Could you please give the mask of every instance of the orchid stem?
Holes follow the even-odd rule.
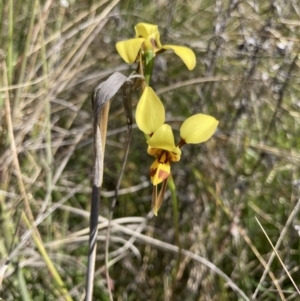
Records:
[[[145,56],[145,71],[144,69],[145,76],[145,80],[147,85],[150,86],[151,77],[153,72],[154,60],[155,56],[153,52],[147,52]]]
[[[176,191],[176,187],[172,176],[171,174],[168,179],[168,188],[170,189],[172,201],[173,209],[173,214],[174,218],[173,219],[175,231],[175,238],[177,246],[180,248],[179,232],[178,217],[178,203]]]
[[[172,202],[173,208],[173,219],[175,231],[175,240],[177,247],[178,245],[179,250],[174,273],[172,277],[172,283],[173,289],[172,291],[174,292],[176,286],[177,276],[180,267],[181,255],[181,251],[182,249],[179,236],[179,228],[178,207],[178,201],[176,191],[176,186],[173,179],[172,175],[170,175],[168,179],[168,188],[170,189]]]

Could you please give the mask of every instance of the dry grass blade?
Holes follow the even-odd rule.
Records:
[[[3,282],[4,275],[9,263],[9,260],[1,260],[0,267],[0,287],[1,289],[2,280]]]
[[[110,230],[110,224],[113,218],[113,214],[117,201],[117,196],[118,198],[121,183],[125,170],[126,165],[128,158],[132,134],[132,126],[133,122],[131,98],[132,86],[133,83],[130,81],[123,84],[123,103],[126,115],[128,131],[127,142],[126,141],[125,151],[122,164],[121,170],[120,170],[116,185],[114,198],[111,204],[110,214],[109,221],[106,238],[105,257],[105,266],[107,267],[106,272],[106,277],[108,285],[108,289],[110,300],[113,301],[112,288],[111,290],[109,271],[108,267],[109,265],[109,252]]]
[[[285,265],[279,255],[276,249],[272,243],[269,237],[262,226],[258,219],[256,217],[256,220],[266,237],[273,250],[281,264],[283,268],[288,276],[294,287],[298,293],[299,297],[300,295],[300,291],[296,284],[294,280],[291,276]]]
[[[265,278],[274,259],[277,251],[279,248],[289,228],[289,227],[295,218],[298,213],[300,209],[300,200],[299,198],[295,207],[289,217],[285,225],[280,234],[280,236],[275,245],[274,249],[276,252],[273,252],[270,257],[268,261],[263,274],[255,291],[252,297],[254,299],[255,299],[258,293],[260,285],[264,282]]]
[[[103,179],[103,170],[104,154],[106,139],[107,128],[109,108],[109,102],[123,85],[130,79],[120,73],[116,72],[107,79],[107,80],[96,87],[94,92],[92,101],[94,116],[93,124],[94,134],[94,153],[95,157],[94,166],[94,171],[91,206],[90,225],[90,232],[89,249],[88,264],[86,286],[86,301],[92,300],[94,273],[96,255],[97,239],[98,229],[97,231],[100,196],[100,189]],[[125,157],[126,158],[128,154],[129,144],[128,145]]]
[[[176,246],[150,237],[131,230],[112,221],[111,223],[114,228],[121,231],[136,238],[146,244],[151,244],[149,245],[155,246],[163,250],[176,253],[177,255],[180,251],[181,254],[187,256],[200,263],[208,267],[209,269],[217,274],[225,280],[229,286],[241,296],[245,301],[251,301],[244,292],[221,270],[215,265],[211,262],[204,258],[194,253],[187,250],[181,249]],[[107,219],[103,217],[99,216],[99,220],[103,221],[107,221]]]
[[[10,144],[13,156],[13,160],[17,173],[18,182],[19,186],[21,192],[25,210],[21,214],[22,219],[28,228],[29,229],[33,228],[33,238],[35,242],[37,247],[41,254],[55,282],[58,286],[58,290],[61,295],[68,301],[72,301],[72,299],[68,292],[64,286],[64,283],[61,278],[49,256],[45,248],[40,234],[34,222],[34,219],[25,187],[23,180],[20,166],[18,158],[18,154],[16,146],[15,141],[13,130],[13,126],[10,108],[10,101],[9,96],[7,91],[6,93],[6,112],[8,132],[9,132]],[[8,87],[8,83],[6,77],[6,66],[3,62],[3,68],[5,83]]]

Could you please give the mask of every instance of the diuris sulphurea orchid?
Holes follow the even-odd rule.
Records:
[[[197,144],[207,141],[214,133],[218,125],[218,121],[214,117],[203,114],[196,114],[186,119],[180,127],[180,140],[178,144],[175,144],[173,132],[170,126],[164,123],[165,121],[165,111],[163,105],[151,87],[146,87],[143,92],[142,96],[137,106],[136,113],[136,120],[138,128],[146,134],[149,138],[147,141],[149,154],[156,158],[150,168],[150,173],[151,181],[154,186],[154,191],[152,201],[152,205],[154,213],[156,216],[161,205],[166,187],[167,180],[171,173],[171,162],[179,162],[181,155],[181,147],[185,144]],[[162,188],[158,196],[157,194],[157,185],[162,183]]]
[[[135,27],[135,31],[136,35],[135,38],[123,41],[121,41],[116,44],[116,48],[119,54],[125,62],[130,63],[134,63],[138,59],[140,51],[141,52],[142,57],[156,57],[154,56],[161,53],[166,50],[170,49],[174,51],[176,55],[180,57],[190,71],[194,68],[196,64],[196,60],[194,52],[190,49],[184,46],[172,45],[162,45],[160,41],[160,34],[158,30],[158,26],[156,25],[145,23],[138,23]]]

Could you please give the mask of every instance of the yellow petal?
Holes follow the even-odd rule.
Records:
[[[164,163],[160,163],[157,158],[153,163],[150,168],[150,175],[153,185],[157,185],[159,184],[169,177],[170,173],[170,163],[168,162]]]
[[[181,156],[181,152],[179,148],[180,147],[176,147],[176,151],[174,152],[169,152],[169,159],[173,162],[177,162],[179,161]]]
[[[207,141],[214,133],[219,123],[214,117],[203,114],[196,114],[186,119],[182,125],[180,129],[180,135],[183,140],[187,143],[191,144],[195,144]]]
[[[123,59],[124,61],[128,63],[132,63],[136,61],[137,56],[142,45],[145,40],[144,38],[134,38],[136,39],[132,39],[118,42],[116,45],[116,48],[119,54]]]
[[[172,45],[163,45],[162,48],[165,49],[172,49],[175,53],[176,55],[180,57],[185,64],[189,70],[193,70],[195,68],[196,64],[196,58],[194,52],[190,49],[186,47],[182,46]]]
[[[179,148],[175,146],[174,138],[172,130],[170,126],[166,124],[163,124],[158,128],[147,142],[150,147],[153,148],[162,149],[176,154],[180,156],[179,157],[180,159],[181,151]]]
[[[157,25],[146,23],[141,23],[143,22],[139,23],[135,26],[136,37],[141,37],[146,39],[151,35],[155,34],[159,34],[158,27]]]
[[[145,45],[144,45],[147,50],[152,50],[157,51],[157,50],[162,48],[160,41],[160,34],[158,30],[158,26],[156,25],[145,23],[139,23],[135,26],[136,38],[137,38],[141,37],[145,39]]]
[[[142,95],[138,103],[136,111],[136,122],[139,129],[145,133],[149,135],[155,132],[160,126],[164,124],[165,120],[165,111],[164,106],[151,87],[147,86],[144,90]]]

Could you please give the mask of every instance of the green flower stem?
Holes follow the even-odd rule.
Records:
[[[178,272],[180,268],[181,254],[182,247],[181,246],[179,235],[179,230],[178,205],[178,201],[176,191],[176,186],[173,179],[172,175],[170,175],[168,179],[168,187],[171,193],[171,196],[173,208],[173,219],[175,231],[175,240],[177,247],[178,245],[179,250],[175,268],[173,271],[172,276],[172,280],[173,292],[175,291],[176,285],[177,280],[176,279]]]
[[[145,80],[147,85],[150,86],[151,76],[152,76],[154,63],[155,54],[151,51],[152,52],[147,52],[145,55],[145,67],[144,72]]]
[[[171,174],[168,179],[168,187],[171,193],[172,202],[173,208],[173,214],[174,218],[173,219],[175,231],[175,238],[177,246],[180,247],[179,235],[178,216],[178,203],[176,191],[176,187],[172,176]]]

